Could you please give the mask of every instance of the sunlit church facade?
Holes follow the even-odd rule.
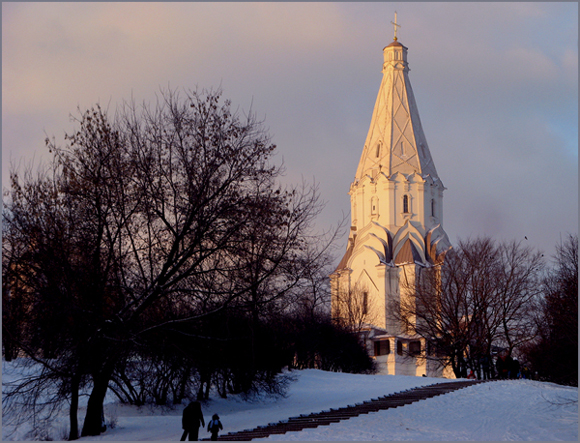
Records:
[[[351,224],[346,253],[331,276],[332,314],[334,318],[345,318],[344,300],[354,305],[358,304],[358,311],[353,313],[360,320],[359,331],[370,353],[377,361],[380,374],[441,376],[448,374],[437,362],[419,357],[425,354],[425,341],[405,328],[393,308],[402,297],[413,297],[413,284],[417,275],[424,269],[434,269],[442,264],[446,253],[452,247],[443,228],[443,193],[446,188],[439,177],[424,134],[410,81],[406,47],[398,41],[395,33],[395,40],[384,48],[383,74],[368,133],[354,180],[350,186]]]

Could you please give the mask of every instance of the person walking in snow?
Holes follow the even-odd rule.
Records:
[[[510,370],[512,367],[513,358],[508,354],[507,350],[503,350],[500,354],[497,360],[496,365],[499,379],[506,379],[510,378]]]
[[[486,380],[491,379],[490,366],[490,360],[488,355],[483,355],[480,359],[480,363],[483,375],[483,380]]]
[[[531,372],[526,364],[525,366],[524,364],[523,370],[522,368],[521,374],[523,379],[531,379]]]
[[[510,374],[510,378],[515,379],[519,379],[520,377],[520,364],[518,360],[514,358],[511,363]]]
[[[219,419],[219,418],[218,414],[213,414],[212,419],[209,423],[208,426],[208,432],[211,432],[211,441],[217,441],[218,434],[220,430],[223,430],[223,427]]]
[[[182,423],[182,427],[184,431],[180,441],[184,441],[189,434],[189,441],[197,441],[198,439],[200,425],[205,428],[205,422],[204,420],[200,402],[198,401],[194,401],[189,404],[183,411]]]

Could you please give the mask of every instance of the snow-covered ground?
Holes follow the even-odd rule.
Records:
[[[528,380],[509,380],[478,385],[401,407],[364,415],[334,424],[304,431],[271,436],[267,440],[327,441],[452,440],[477,440],[481,441],[514,440],[555,440],[578,441],[578,389]],[[441,379],[418,377],[344,374],[312,370],[292,371],[295,378],[285,398],[268,398],[247,402],[235,397],[225,399],[213,398],[202,407],[207,421],[213,413],[218,413],[224,426],[224,433],[256,427],[298,415],[343,406],[416,387],[446,381]],[[173,409],[147,406],[139,408],[120,405],[111,396],[104,409],[107,420],[116,421],[116,426],[97,437],[87,437],[80,440],[125,441],[146,441],[179,440],[181,433],[181,413],[184,406],[177,406]],[[24,440],[29,429],[22,427],[12,434],[9,426],[3,426],[3,440]],[[51,438],[60,439],[65,435],[66,417],[61,424],[55,423],[51,433]],[[4,377],[12,378],[9,369],[3,364]],[[200,430],[200,439],[210,436],[206,430]],[[82,421],[84,409],[78,414]]]

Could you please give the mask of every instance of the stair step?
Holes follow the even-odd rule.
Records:
[[[253,429],[230,433],[218,436],[218,441],[249,441],[255,438],[264,438],[273,434],[283,434],[287,432],[297,432],[304,429],[325,426],[368,413],[402,406],[437,396],[442,395],[477,384],[492,381],[490,380],[473,380],[468,381],[441,383],[400,392],[376,398],[363,402],[336,409],[332,408],[318,413],[304,414],[264,426],[259,426]]]

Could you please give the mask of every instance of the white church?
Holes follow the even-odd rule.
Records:
[[[439,177],[424,134],[410,81],[406,47],[397,40],[397,27],[395,14],[395,40],[383,49],[384,60],[382,70],[383,74],[368,133],[354,180],[350,186],[351,224],[346,252],[335,271],[331,275],[332,317],[345,319],[345,299],[350,305],[350,322],[359,322],[357,329],[365,343],[370,355],[375,357],[381,374],[427,376],[446,376],[450,373],[434,361],[419,357],[425,354],[425,341],[404,328],[392,311],[392,303],[403,297],[413,297],[412,285],[421,268],[439,267],[451,245],[443,227],[443,192],[445,188]]]

